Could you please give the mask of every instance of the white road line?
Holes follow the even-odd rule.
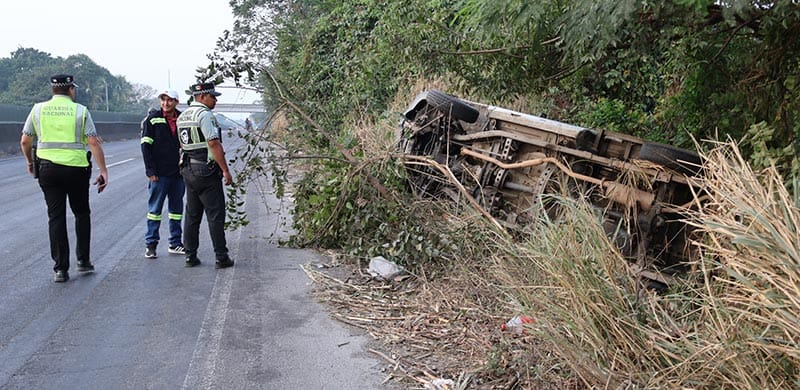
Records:
[[[221,340],[228,311],[229,303],[236,267],[236,266],[222,270],[213,270],[216,274],[215,281],[196,343],[182,388],[186,390],[191,389],[212,389],[216,387],[214,381]],[[242,229],[238,229],[234,238],[229,237],[228,243],[234,243],[228,247],[234,257],[238,252]]]
[[[129,162],[135,160],[132,158],[124,160],[123,160],[119,162],[114,163],[109,165],[107,165],[107,169],[108,168],[118,165],[122,165],[121,164]]]

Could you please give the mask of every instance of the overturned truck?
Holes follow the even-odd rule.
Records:
[[[558,218],[557,196],[586,199],[601,215],[605,232],[622,254],[641,266],[653,264],[661,271],[676,269],[692,257],[691,227],[684,223],[682,212],[697,199],[692,177],[701,173],[701,160],[697,153],[663,144],[647,142],[634,136],[580,127],[502,108],[462,100],[434,89],[419,94],[402,116],[398,146],[401,152],[430,162],[426,165],[410,159],[406,165],[411,188],[420,197],[452,198],[459,201],[468,195],[498,222],[513,231],[522,231],[539,217]]]

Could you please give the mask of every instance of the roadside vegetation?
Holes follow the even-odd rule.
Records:
[[[114,76],[105,68],[97,64],[85,54],[76,54],[65,57],[54,57],[50,54],[33,48],[24,48],[20,47],[5,58],[0,58],[0,103],[29,107],[38,102],[48,100],[51,96],[51,92],[42,86],[48,84],[49,77],[54,74],[61,73],[66,69],[71,69],[80,87],[76,98],[78,103],[84,104],[92,111],[130,112],[135,113],[147,112],[156,97],[156,91],[148,86],[129,82],[122,76]]]
[[[262,180],[269,162],[273,188],[283,192],[287,166],[301,167],[305,174],[292,188],[295,231],[291,244],[334,251],[339,262],[356,266],[353,274],[341,275],[306,269],[341,320],[371,331],[391,352],[375,351],[394,367],[387,375],[422,384],[437,378],[453,379],[455,388],[796,388],[800,386],[800,235],[800,198],[797,193],[800,70],[800,6],[795,2],[676,0],[656,3],[630,0],[541,2],[476,0],[383,2],[367,0],[319,1],[233,0],[231,4],[238,19],[235,29],[221,39],[206,71],[260,87],[273,114],[259,132],[248,134],[250,149],[240,157],[248,167],[237,181]],[[542,218],[521,236],[499,230],[469,204],[413,199],[405,186],[404,157],[394,149],[399,115],[419,91],[437,88],[457,96],[580,125],[634,134],[647,139],[700,150],[706,164],[701,185],[709,195],[705,208],[695,210],[686,220],[700,229],[695,242],[700,254],[664,292],[643,288],[587,206],[579,200],[557,198],[566,217],[560,223]],[[404,264],[414,277],[402,281],[379,282],[357,272],[375,255]],[[499,331],[500,324],[520,313],[535,318],[522,335]]]

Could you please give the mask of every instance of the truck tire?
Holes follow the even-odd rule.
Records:
[[[697,175],[701,170],[702,161],[699,155],[692,151],[675,147],[670,145],[655,143],[644,143],[641,148],[639,154],[639,159],[659,164],[675,171],[689,175]]]
[[[476,122],[479,116],[479,112],[464,102],[459,99],[438,90],[429,90],[427,93],[426,100],[428,104],[434,107],[441,112],[452,115],[456,119],[458,119],[468,123],[472,123]]]

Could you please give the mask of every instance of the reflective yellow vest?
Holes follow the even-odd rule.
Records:
[[[33,124],[37,137],[37,157],[46,160],[62,165],[78,167],[89,167],[86,151],[87,138],[84,134],[87,110],[84,106],[76,103],[66,96],[56,95],[49,101],[36,104],[32,110]]]
[[[176,121],[178,136],[182,148],[192,159],[200,160],[211,161],[213,156],[208,149],[208,144],[200,127],[200,119],[203,113],[211,111],[204,105],[195,105],[193,104],[180,115]],[[216,122],[214,119],[214,124],[216,127]]]

